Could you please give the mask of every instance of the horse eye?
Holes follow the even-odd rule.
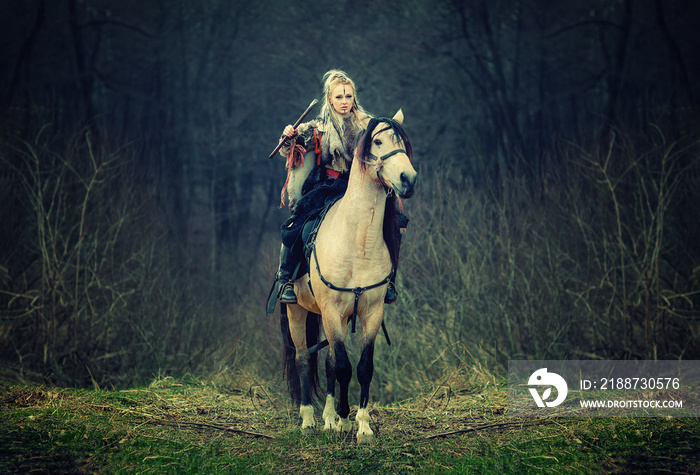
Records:
[[[380,146],[382,145],[382,141],[379,139],[375,139],[374,142],[375,145]]]

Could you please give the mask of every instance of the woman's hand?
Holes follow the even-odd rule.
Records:
[[[297,133],[297,132],[293,127],[292,125],[287,125],[284,130],[283,132],[283,136],[290,138],[294,137]]]

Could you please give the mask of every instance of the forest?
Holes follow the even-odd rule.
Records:
[[[389,117],[402,108],[418,174],[417,193],[402,204],[411,221],[403,240],[397,284],[399,299],[384,316],[392,344],[378,337],[372,399],[387,402],[403,398],[452,369],[478,364],[498,374],[516,359],[700,359],[700,2],[693,0],[418,0],[293,2],[236,0],[7,0],[0,6],[0,376],[68,386],[125,387],[159,376],[242,372],[267,381],[281,377],[279,314],[266,315],[265,304],[278,265],[280,229],[289,212],[278,207],[286,173],[282,156],[268,159],[282,132],[321,92],[323,72],[335,68],[344,69],[357,84],[357,98],[370,114]]]

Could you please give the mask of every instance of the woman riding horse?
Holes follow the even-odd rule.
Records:
[[[329,200],[343,194],[346,190],[350,167],[352,163],[356,138],[366,129],[371,118],[360,105],[357,99],[355,84],[344,71],[330,70],[323,77],[323,104],[320,115],[317,119],[302,124],[295,130],[291,124],[285,128],[282,135],[285,144],[280,150],[280,154],[289,159],[287,166],[291,170],[294,166],[291,158],[294,153],[302,155],[308,151],[316,150],[316,166],[305,181],[301,190],[301,196],[290,197],[290,207],[292,214],[282,227],[283,244],[281,249],[279,270],[276,276],[280,289],[277,296],[280,302],[286,304],[297,303],[297,297],[294,291],[293,280],[294,274],[299,262],[303,259],[303,246],[299,244],[301,230],[308,216],[319,211]],[[393,279],[389,284],[385,299],[385,303],[392,303],[397,299]],[[402,214],[400,227],[404,228],[408,220]]]
[[[412,164],[412,148],[402,125],[403,115],[400,110],[393,118],[374,118],[370,120],[355,152],[345,194],[322,212],[322,219],[307,245],[311,254],[308,271],[295,279],[294,288],[298,302],[286,305],[281,321],[285,375],[292,398],[300,403],[301,431],[306,432],[315,430],[313,395],[319,394],[317,357],[319,349],[328,345],[326,357],[326,401],[322,415],[325,429],[347,432],[352,429],[348,392],[353,371],[345,343],[349,324],[357,321],[361,327],[359,361],[357,365],[357,380],[360,386],[360,399],[356,415],[358,443],[369,443],[374,440],[368,405],[372,378],[375,340],[384,320],[384,301],[389,280],[394,275],[398,262],[399,227],[397,223],[397,202],[399,198],[410,198],[414,193],[417,173]],[[319,315],[327,341],[317,343],[320,336]]]

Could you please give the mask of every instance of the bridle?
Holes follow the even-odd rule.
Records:
[[[398,149],[393,150],[379,157],[371,153],[369,153],[369,157],[374,161],[384,161],[394,155],[400,153],[406,153],[406,151],[402,149],[398,148]]]
[[[375,164],[377,167],[377,182],[383,186],[388,196],[391,196],[393,189],[389,184],[388,185],[381,175],[382,166],[384,161],[397,154],[402,153],[407,154],[406,150],[400,148],[396,148],[379,157],[369,151],[368,156],[369,160],[364,158],[363,162],[369,164]],[[373,134],[371,138],[372,142],[376,136],[386,131],[391,129],[391,127],[387,127]]]
[[[401,153],[407,153],[405,149],[397,148],[385,154],[380,157],[378,157],[370,152],[369,152],[368,156],[374,161],[384,161],[396,154]],[[391,130],[391,125],[373,134],[370,140],[374,141],[374,138],[380,134],[388,130]]]

